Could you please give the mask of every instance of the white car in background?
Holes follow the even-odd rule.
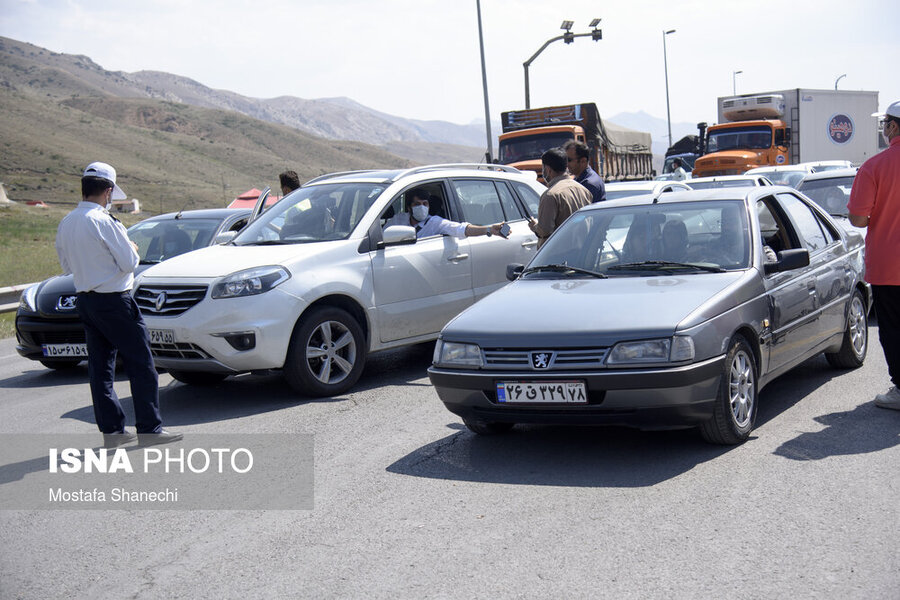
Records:
[[[716,176],[693,178],[688,183],[689,187],[696,190],[722,188],[764,186],[772,186],[773,184],[767,177],[760,175],[722,175]]]
[[[807,175],[798,185],[797,189],[825,210],[847,231],[858,231],[865,239],[866,229],[856,227],[849,222],[847,205],[858,168],[833,169]]]
[[[661,194],[676,191],[682,191],[691,189],[685,182],[677,181],[643,180],[645,181],[612,182],[605,184],[606,196],[606,200],[615,200],[631,196],[650,194],[657,198]]]
[[[770,180],[774,185],[783,185],[795,188],[800,181],[807,175],[813,172],[810,166],[802,164],[796,165],[784,165],[759,167],[748,170],[743,174],[746,176],[763,176]]]
[[[819,161],[800,163],[800,164],[809,168],[811,172],[816,173],[830,170],[852,168],[852,162],[848,160],[825,160]]]
[[[435,165],[404,170],[335,173],[314,179],[266,210],[227,244],[175,258],[147,270],[136,282],[134,295],[148,326],[155,363],[184,383],[213,383],[233,374],[282,370],[290,386],[306,396],[333,396],[354,386],[370,352],[433,340],[448,321],[476,301],[506,284],[506,265],[530,262],[538,242],[525,217],[536,215],[542,187],[533,176],[504,165]],[[408,210],[406,193],[423,186],[430,195],[430,212],[454,221],[485,225],[506,221],[511,227],[507,240],[499,236],[460,238],[437,235],[418,239],[414,227],[384,225],[391,216]]]

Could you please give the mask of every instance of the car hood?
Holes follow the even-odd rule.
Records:
[[[45,315],[63,316],[68,315],[76,316],[77,314],[73,304],[60,304],[59,299],[64,296],[71,296],[76,294],[73,274],[53,276],[39,283],[36,298],[38,312]],[[139,274],[151,266],[143,264],[136,268],[135,275]]]
[[[349,240],[300,244],[261,246],[240,246],[228,245],[212,246],[174,257],[152,267],[145,272],[143,278],[219,278],[245,269],[270,265],[282,265],[289,266],[299,260],[309,260],[330,252],[343,245],[352,242]],[[357,239],[353,244],[359,244]]]
[[[484,347],[589,346],[607,346],[624,339],[639,339],[670,336],[678,329],[695,325],[752,297],[758,290],[748,282],[758,280],[757,271],[750,271],[673,276],[629,277],[594,279],[519,280],[486,297],[453,319],[442,331],[444,340],[475,343]]]

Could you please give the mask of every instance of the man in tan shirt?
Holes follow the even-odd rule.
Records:
[[[548,189],[541,195],[537,220],[529,219],[529,227],[538,237],[538,249],[542,246],[550,235],[575,211],[591,203],[593,198],[591,192],[573,179],[567,172],[567,153],[561,148],[554,148],[545,152],[541,157],[544,180],[548,182]]]

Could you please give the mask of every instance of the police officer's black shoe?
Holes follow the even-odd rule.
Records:
[[[141,433],[137,434],[139,446],[150,446],[170,443],[179,441],[183,439],[183,434],[177,433],[163,429],[157,433]]]

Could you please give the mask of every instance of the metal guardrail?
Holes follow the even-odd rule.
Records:
[[[20,296],[22,291],[23,291],[35,283],[29,283],[27,284],[22,284],[0,288],[0,313],[3,313],[15,311],[18,306]]]

